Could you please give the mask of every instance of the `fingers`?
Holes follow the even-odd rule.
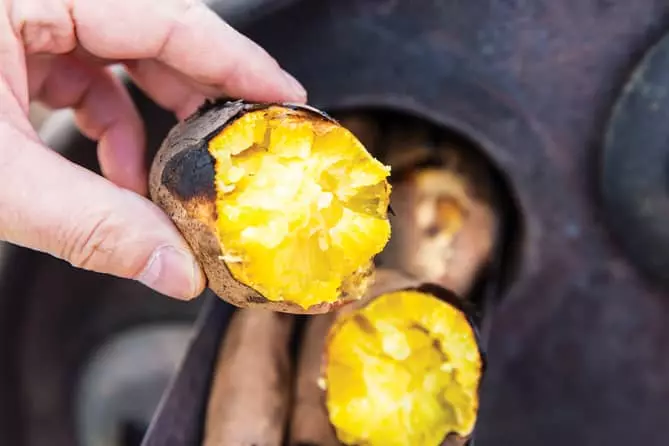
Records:
[[[197,82],[215,87],[221,93],[254,101],[286,101],[303,102],[307,96],[299,83],[281,69],[275,60],[257,45],[228,25],[199,0],[137,0],[130,2],[118,2],[114,0],[49,0],[49,15],[39,11],[45,0],[23,0],[13,4],[11,19],[15,32],[30,43],[25,47],[30,54],[47,51],[54,53],[72,50],[70,36],[76,35],[79,44],[94,55],[114,60],[145,59],[154,58]],[[62,20],[63,14],[69,14],[70,22]]]
[[[3,181],[0,190],[0,238],[19,245],[48,253],[66,260],[75,266],[120,277],[136,279],[166,295],[184,299],[195,297],[204,288],[204,278],[187,245],[166,215],[146,199],[116,186],[99,176],[68,161],[59,155],[41,145],[35,137],[20,131],[9,121],[0,121],[0,177]]]
[[[124,86],[106,68],[69,56],[60,56],[48,58],[31,58],[28,62],[28,68],[32,79],[30,88],[36,98],[54,108],[73,107],[77,123],[84,134],[90,138],[98,141],[98,156],[102,172],[107,178],[118,185],[143,195],[147,193],[146,167],[144,163],[145,136],[141,118]]]
[[[27,108],[29,86],[25,83],[24,55],[71,53],[78,45],[98,57],[115,60],[154,58],[173,71],[147,66],[143,80],[146,89],[162,77],[173,84],[165,90],[153,88],[153,97],[183,115],[200,94],[211,91],[258,101],[305,101],[305,92],[267,53],[226,24],[200,2],[192,0],[136,0],[132,2],[118,2],[110,0],[22,0],[2,3],[0,25],[9,17],[9,26],[0,26],[0,88],[0,176],[3,180],[0,196],[0,237],[10,242],[52,254],[82,268],[139,280],[167,295],[188,298],[200,293],[204,285],[204,278],[183,239],[167,216],[147,200],[126,191],[53,153],[39,143],[24,115]],[[124,90],[108,72],[68,55],[57,58],[58,67],[32,81],[31,86],[45,102],[55,107],[74,106],[82,131],[99,142],[99,156],[104,174],[120,185],[141,192],[145,192],[146,182],[141,164],[144,137],[137,113]],[[188,90],[199,85],[199,93]]]

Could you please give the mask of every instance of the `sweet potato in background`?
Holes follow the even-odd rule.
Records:
[[[289,413],[293,372],[290,357],[289,346],[295,320],[292,316],[260,309],[240,309],[234,315],[221,344],[208,405],[203,446],[281,446]]]

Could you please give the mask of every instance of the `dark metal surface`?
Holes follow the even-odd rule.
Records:
[[[181,371],[170,386],[158,410],[160,414],[151,424],[141,446],[194,446],[201,443],[203,413],[206,411],[211,380],[211,372],[217,358],[219,343],[235,308],[209,293],[196,326],[196,334],[185,358]]]
[[[669,287],[669,36],[665,36],[647,55],[636,69],[625,88],[625,92],[618,102],[608,128],[603,155],[602,191],[607,212],[607,223],[614,229],[619,240],[636,264],[651,276]]]
[[[242,26],[260,18],[268,16],[277,11],[299,0],[204,0],[205,3],[219,15],[234,26]]]
[[[612,107],[635,66],[669,26],[669,3],[663,0],[473,1],[388,0],[342,0],[334,1],[304,1],[243,29],[307,85],[311,104],[329,111],[359,105],[389,107],[410,111],[462,132],[478,143],[508,177],[524,215],[520,263],[493,320],[476,446],[628,445],[665,445],[669,392],[669,291],[645,280],[609,234],[609,218],[601,214],[597,182],[603,133]],[[647,132],[665,132],[661,125],[646,128]]]

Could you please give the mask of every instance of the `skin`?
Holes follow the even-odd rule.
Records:
[[[167,215],[147,198],[147,169],[143,163],[145,146],[143,124],[128,94],[109,71],[108,64],[123,63],[134,82],[159,104],[182,118],[192,113],[205,98],[226,95],[254,101],[306,102],[306,91],[262,49],[230,27],[201,2],[194,0],[137,0],[121,2],[109,0],[0,0],[0,187],[0,240],[51,254],[81,268],[137,280],[165,295],[188,300],[200,294],[205,284],[202,270],[184,239]],[[28,121],[29,103],[36,100],[55,108],[72,108],[80,131],[98,142],[98,156],[104,178],[74,164],[46,147]]]
[[[321,376],[323,361],[323,352],[328,331],[335,318],[335,314],[331,313],[312,317],[307,322],[299,355],[299,359],[297,367],[295,392],[292,413],[290,418],[289,441],[290,446],[306,446],[310,445],[325,446],[337,446],[341,444],[338,440],[335,432],[330,423],[325,405],[324,392],[318,387],[318,381]]]

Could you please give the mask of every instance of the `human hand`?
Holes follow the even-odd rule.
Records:
[[[185,241],[167,216],[146,198],[147,174],[144,164],[144,129],[138,113],[125,89],[104,64],[123,62],[133,81],[159,104],[183,119],[208,97],[226,95],[250,100],[305,102],[306,92],[265,51],[230,27],[198,0],[0,0],[0,239],[59,257],[81,268],[137,280],[166,295],[189,300],[204,290],[205,277]],[[29,101],[38,100],[54,108],[73,107],[78,126],[85,135],[98,141],[98,157],[104,178],[74,164],[43,145],[28,120]]]

